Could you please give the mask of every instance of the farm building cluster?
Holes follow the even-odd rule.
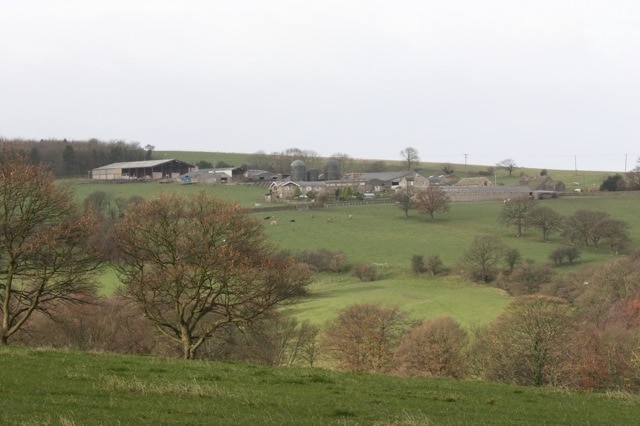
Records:
[[[92,170],[91,178],[95,180],[110,181],[152,180],[163,182],[179,182],[183,184],[261,184],[266,186],[265,202],[278,202],[314,198],[320,194],[333,196],[347,187],[353,192],[359,194],[366,199],[371,199],[403,189],[419,189],[434,185],[441,187],[453,201],[504,199],[525,197],[536,198],[554,197],[565,190],[565,185],[546,176],[523,177],[517,185],[496,185],[486,177],[458,178],[454,175],[424,176],[414,171],[371,172],[342,174],[338,162],[330,158],[321,169],[308,169],[302,160],[294,160],[290,166],[290,173],[285,175],[262,170],[248,170],[238,167],[199,169],[194,165],[176,159],[166,159],[109,164]]]

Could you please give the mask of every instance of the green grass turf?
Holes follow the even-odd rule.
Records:
[[[347,374],[315,368],[276,368],[235,363],[225,363],[26,348],[0,346],[0,423],[10,425],[100,425],[123,424],[180,425],[495,425],[618,425],[637,424],[640,401],[638,396],[615,392],[609,393],[571,392],[546,388],[528,388],[470,381],[404,378],[366,374]]]
[[[264,204],[265,187],[238,185],[202,185],[198,184],[184,185],[179,183],[161,184],[157,182],[113,183],[106,183],[87,180],[76,180],[72,182],[74,189],[76,200],[82,202],[89,194],[99,191],[105,192],[110,198],[112,202],[119,198],[127,199],[133,196],[141,196],[147,198],[151,198],[166,192],[176,192],[187,195],[204,191],[215,196],[237,203],[242,207],[253,208],[258,204]]]
[[[321,323],[334,316],[341,309],[352,304],[367,301],[399,305],[415,319],[429,318],[448,313],[465,325],[488,322],[498,315],[509,298],[491,287],[475,284],[455,275],[444,277],[414,276],[411,272],[412,255],[439,255],[447,268],[453,268],[476,235],[497,235],[509,246],[519,249],[523,258],[547,265],[550,253],[564,241],[555,233],[544,243],[536,230],[526,230],[524,237],[516,237],[513,229],[499,224],[497,218],[504,204],[498,201],[451,203],[450,213],[436,215],[433,221],[412,209],[408,219],[393,203],[349,207],[253,213],[255,217],[264,222],[267,235],[278,248],[290,250],[324,248],[345,253],[349,264],[361,262],[389,265],[379,268],[380,279],[372,283],[363,283],[348,274],[319,276],[312,287],[312,295],[298,304],[287,308],[287,312],[299,318]],[[152,196],[168,190],[189,193],[204,190],[220,197],[253,206],[260,200],[263,188],[235,186],[164,185],[148,183],[144,184],[76,184],[79,199],[98,189],[125,198],[134,195]],[[640,241],[640,197],[635,193],[617,193],[604,196],[575,196],[539,201],[566,216],[579,209],[603,210],[631,224],[631,236],[634,241]],[[610,259],[614,255],[606,250],[583,250],[577,265],[556,269],[561,272]],[[119,284],[113,271],[107,268],[101,278],[103,294],[110,294]],[[276,226],[269,225],[274,218],[278,222]]]
[[[299,302],[284,308],[285,314],[320,325],[336,316],[340,310],[357,303],[380,303],[387,306],[397,306],[407,313],[410,320],[418,322],[430,318],[449,314],[464,326],[469,327],[489,322],[499,315],[510,298],[501,291],[492,287],[470,283],[453,277],[442,277],[428,278],[424,276],[418,277],[407,275],[363,283],[353,278],[337,276],[333,277],[325,275],[311,287],[311,295]]]

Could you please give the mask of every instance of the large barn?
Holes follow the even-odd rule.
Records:
[[[138,179],[150,179],[154,180],[163,179],[177,179],[182,175],[190,172],[196,169],[195,165],[190,164],[174,159],[166,159],[162,160],[154,160],[127,162],[114,163],[93,169],[91,173],[92,179],[99,180],[115,180]]]

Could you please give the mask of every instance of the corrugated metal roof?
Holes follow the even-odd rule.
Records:
[[[354,181],[367,181],[377,179],[383,181],[390,181],[399,180],[403,177],[408,176],[414,172],[408,171],[394,171],[390,172],[367,172],[359,174],[347,180]]]
[[[99,167],[93,170],[110,169],[116,169],[139,168],[146,168],[153,167],[170,162],[174,161],[174,159],[164,159],[162,160],[150,160],[142,161],[124,162],[114,163]]]

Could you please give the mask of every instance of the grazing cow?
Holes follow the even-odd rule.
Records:
[[[332,217],[327,218],[327,223],[333,223],[333,221]]]
[[[291,219],[290,222],[295,222],[295,219]]]
[[[271,218],[271,216],[268,216],[264,217],[264,220],[270,220]]]
[[[277,225],[277,221],[276,220],[272,220],[270,223],[270,225]]]
[[[352,214],[349,214],[348,217],[348,219],[352,219]]]

